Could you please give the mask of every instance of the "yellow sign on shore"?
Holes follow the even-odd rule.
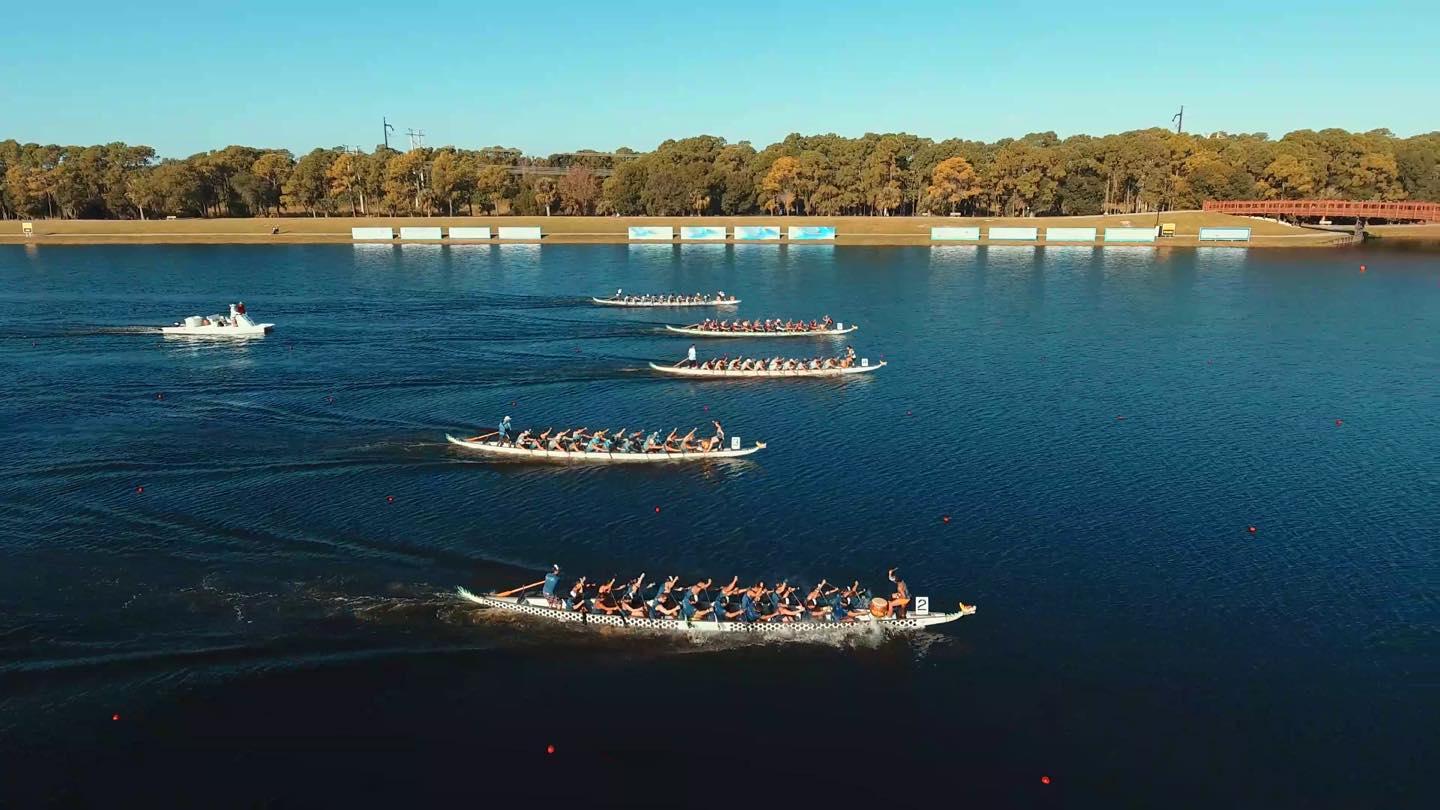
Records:
[[[33,222],[22,222],[22,232],[24,236],[28,238],[33,236]]]

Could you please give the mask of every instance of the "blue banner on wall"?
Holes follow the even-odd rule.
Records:
[[[780,240],[780,226],[736,226],[734,230],[734,239],[739,240]]]
[[[832,226],[789,226],[787,232],[787,237],[793,241],[828,240],[833,240],[836,236],[836,228]]]

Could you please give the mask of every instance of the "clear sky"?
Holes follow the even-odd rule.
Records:
[[[395,124],[402,149],[407,127],[426,130],[428,145],[508,145],[536,154],[587,148],[652,148],[663,139],[706,133],[763,145],[791,133],[907,131],[934,138],[993,139],[1036,131],[1101,134],[1167,123],[1182,103],[1187,131],[1266,131],[1275,137],[1297,128],[1389,129],[1402,136],[1440,128],[1440,2],[1303,0],[1291,3],[1219,2],[1084,4],[1061,2],[842,2],[606,3],[559,0],[533,4],[443,0],[412,6],[363,0],[120,3],[79,0],[67,3],[13,2],[0,15],[0,138],[71,144],[122,141],[147,144],[176,157],[233,143],[297,150],[344,144],[370,147],[380,141],[382,115]]]

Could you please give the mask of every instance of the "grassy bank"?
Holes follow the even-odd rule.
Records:
[[[540,226],[546,243],[627,243],[627,227],[633,225],[835,225],[838,245],[928,245],[931,226],[980,226],[984,231],[997,226],[1039,227],[1149,227],[1157,223],[1154,213],[1105,216],[1015,218],[894,217],[366,217],[191,219],[165,220],[33,220],[35,236],[24,238],[19,220],[0,221],[0,243],[83,244],[164,243],[349,243],[351,227],[452,226]],[[1251,227],[1253,247],[1325,246],[1342,243],[1346,237],[1272,222],[1198,211],[1161,213],[1158,221],[1176,224],[1176,236],[1158,241],[1159,246],[1196,246],[1199,227]]]

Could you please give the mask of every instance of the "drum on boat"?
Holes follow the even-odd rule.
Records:
[[[873,597],[870,602],[870,613],[877,618],[881,618],[889,614],[889,604],[886,599],[879,597]]]

